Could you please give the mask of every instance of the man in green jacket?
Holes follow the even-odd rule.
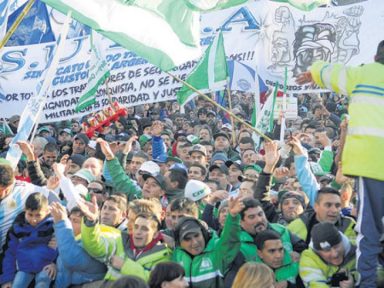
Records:
[[[223,278],[233,260],[239,251],[240,245],[239,239],[240,227],[240,218],[239,213],[243,208],[244,205],[241,198],[229,199],[229,212],[220,240],[214,232],[209,231],[205,223],[193,217],[185,217],[180,220],[175,230],[176,248],[173,255],[173,260],[177,262],[183,266],[185,270],[185,276],[191,287],[200,288],[218,288],[223,287]]]
[[[160,221],[154,214],[148,213],[144,213],[137,215],[135,220],[132,234],[110,229],[105,232],[103,225],[98,224],[98,208],[95,199],[92,199],[92,203],[81,201],[77,203],[84,214],[81,230],[81,234],[84,247],[89,255],[108,265],[108,270],[103,283],[100,283],[100,287],[107,285],[109,281],[113,281],[125,275],[133,275],[148,280],[151,269],[158,263],[170,260],[172,252],[163,242],[162,235],[160,232]]]

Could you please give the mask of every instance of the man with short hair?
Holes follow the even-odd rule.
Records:
[[[229,176],[229,182],[232,186],[232,190],[238,189],[240,187],[241,183],[238,177],[242,175],[242,172],[243,166],[240,160],[232,161],[233,160],[229,160],[225,162],[225,163],[228,168]]]
[[[103,203],[100,210],[100,223],[109,226],[113,227],[122,231],[125,231],[127,228],[127,203],[125,195],[112,195],[108,197]]]
[[[297,262],[292,262],[290,255],[284,252],[284,247],[281,238],[280,234],[272,230],[265,230],[257,234],[255,238],[255,243],[257,247],[257,253],[262,262],[272,269],[276,273],[275,277],[277,282],[275,287],[296,287],[295,283],[298,272],[299,267]],[[288,265],[290,269],[287,269],[283,272],[285,273],[283,282],[278,280],[284,277],[278,273],[281,273],[281,268],[286,265]]]
[[[77,154],[86,155],[86,147],[90,141],[86,134],[82,133],[78,133],[74,138],[74,140],[72,150],[73,150],[72,155]]]
[[[129,164],[127,169],[129,172],[129,177],[134,180],[136,180],[136,176],[135,176],[140,167],[144,162],[149,160],[149,159],[148,155],[145,152],[139,151],[135,152],[134,152],[132,156],[132,159]]]
[[[246,150],[250,149],[254,150],[255,148],[255,144],[252,138],[250,137],[242,137],[239,142],[239,146],[238,146],[240,154],[241,156]]]
[[[229,136],[226,132],[222,131],[220,131],[215,134],[214,135],[214,145],[215,151],[221,151],[225,153],[226,153],[227,157],[232,160],[236,160],[240,159],[239,155],[236,151],[232,149],[230,145],[230,141],[231,141]]]
[[[172,201],[173,199],[183,197],[184,195],[184,189],[188,180],[188,173],[186,168],[183,164],[179,164],[177,163],[170,167],[170,168],[164,175],[165,182],[166,186],[165,196],[168,203]]]
[[[191,162],[194,163],[198,163],[204,166],[206,166],[208,162],[207,161],[206,153],[206,149],[203,145],[197,144],[193,146],[189,152],[191,158]]]
[[[193,179],[195,180],[204,181],[205,180],[207,171],[205,167],[198,163],[195,163],[191,164],[188,170],[188,178],[189,180]]]
[[[166,207],[165,203],[163,203],[164,197],[166,190],[166,185],[164,177],[160,174],[153,175],[148,173],[147,174],[143,174],[144,184],[142,191],[143,198],[147,199],[154,198],[155,198],[161,201],[163,206]]]
[[[310,247],[302,253],[299,266],[301,278],[307,287],[335,287],[350,288],[355,287],[355,282],[357,279],[357,275],[355,266],[356,262],[356,247],[352,245],[346,236],[341,232],[331,223],[327,222],[315,224],[311,232],[312,239]]]
[[[85,250],[93,257],[108,265],[108,270],[103,282],[99,287],[103,285],[110,285],[109,281],[113,281],[125,275],[134,275],[147,281],[151,270],[158,263],[170,260],[172,251],[163,244],[161,234],[159,231],[160,225],[159,219],[153,214],[140,214],[136,217],[133,228],[133,233],[130,235],[125,232],[120,232],[120,235],[108,233],[103,233],[100,229],[100,225],[97,223],[98,217],[97,207],[94,202],[90,203],[81,202],[79,206],[85,216],[81,229],[81,234]]]
[[[296,234],[308,244],[310,241],[311,230],[315,224],[319,223],[328,222],[334,224],[336,228],[347,236],[349,240],[353,243],[356,241],[356,233],[354,229],[356,223],[354,219],[341,215],[341,200],[339,192],[332,188],[327,187],[319,190],[317,196],[313,212],[303,214],[297,219],[293,221],[287,226],[290,231]]]

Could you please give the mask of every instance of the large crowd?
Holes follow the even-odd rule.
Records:
[[[230,117],[204,98],[197,97],[187,105],[183,114],[177,102],[163,102],[127,108],[127,115],[88,137],[83,124],[90,117],[40,125],[35,138],[17,143],[24,154],[14,170],[5,158],[13,135],[4,130],[0,135],[0,219],[1,250],[0,283],[2,288],[19,287],[157,287],[168,288],[189,287],[264,287],[355,287],[364,272],[356,268],[358,235],[355,229],[358,218],[356,189],[358,180],[343,174],[341,157],[348,129],[348,97],[330,92],[294,95],[298,101],[298,117],[286,120],[284,141],[279,141],[282,127],[282,117],[274,121],[274,129],[266,135],[274,141],[258,137],[244,124],[231,121]],[[234,91],[231,96],[234,115],[249,122],[252,114],[254,94]],[[375,270],[370,278],[377,287],[384,287],[383,266],[373,262]],[[16,135],[20,117],[16,115],[7,120],[10,129]],[[375,257],[384,258],[382,245]]]

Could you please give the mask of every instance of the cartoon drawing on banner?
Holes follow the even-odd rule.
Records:
[[[295,76],[308,70],[308,69],[314,61],[321,60],[330,62],[332,53],[334,52],[336,41],[336,30],[334,26],[328,23],[316,23],[308,25],[304,25],[300,27],[295,34],[294,50],[295,64],[293,71],[293,75]]]
[[[273,74],[281,75],[285,70],[285,66],[291,66],[293,57],[293,52],[291,49],[293,40],[289,39],[289,35],[294,35],[295,29],[295,25],[294,18],[290,10],[287,6],[282,6],[275,10],[275,23],[281,26],[280,30],[275,30],[272,37],[271,58],[272,65],[267,68]]]
[[[359,54],[360,50],[359,48],[360,44],[360,41],[358,36],[360,31],[361,25],[361,17],[365,9],[361,6],[355,6],[348,9],[342,12],[347,16],[343,16],[339,18],[336,24],[336,30],[337,34],[336,43],[336,50],[332,57],[332,62],[337,62],[348,63],[351,58],[355,55]]]

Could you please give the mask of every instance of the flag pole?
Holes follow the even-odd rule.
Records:
[[[69,22],[71,19],[72,12],[70,9],[66,16],[66,17],[61,33],[59,37],[61,37],[60,42],[57,47],[56,51],[49,68],[45,76],[45,78],[41,88],[40,87],[39,95],[36,95],[37,98],[41,93],[46,93],[51,84],[53,78],[56,73],[57,66],[59,65],[60,60],[60,56],[64,48],[65,43],[69,28]],[[35,137],[41,114],[44,108],[45,104],[47,100],[47,95],[45,95],[41,104],[40,105],[37,113],[35,125],[30,139],[31,143]]]
[[[235,129],[234,120],[232,116],[229,118],[231,119],[232,131],[232,139],[233,145],[236,145],[236,138]],[[227,80],[227,87],[226,89],[228,94],[229,110],[232,111],[232,103],[230,90],[228,78]]]
[[[0,50],[4,47],[12,35],[16,30],[19,25],[28,13],[32,7],[35,1],[36,0],[30,0],[24,8],[20,14],[10,28],[0,43]]]
[[[201,92],[194,87],[190,85],[190,84],[176,76],[166,71],[163,71],[167,74],[176,80],[180,82],[196,93],[203,98],[211,103],[215,106],[224,111],[234,118],[237,121],[244,125],[248,128],[255,132],[265,139],[267,141],[272,142],[272,139],[267,136],[260,131],[237,116],[227,109],[222,106],[218,104],[206,95]]]

